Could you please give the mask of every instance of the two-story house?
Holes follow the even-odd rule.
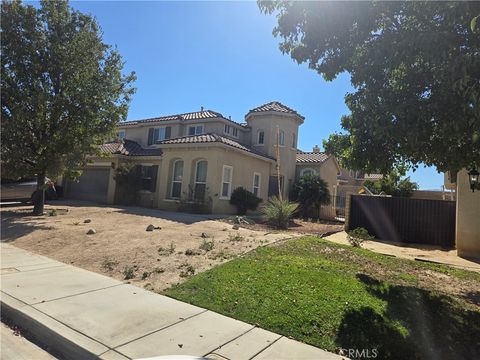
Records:
[[[169,210],[177,210],[181,201],[209,199],[210,209],[212,213],[234,213],[235,209],[229,202],[232,191],[241,185],[264,200],[278,193],[278,183],[284,197],[288,197],[289,192],[299,173],[297,169],[297,144],[299,128],[305,118],[292,109],[278,102],[271,102],[250,110],[245,116],[245,123],[237,123],[217,112],[203,109],[195,112],[124,122],[119,125],[118,140],[102,145],[101,150],[105,156],[92,158],[92,162],[84,170],[78,182],[66,182],[65,187],[66,196],[73,198],[91,200],[110,204],[115,202],[116,188],[114,177],[115,169],[126,161],[134,162],[141,171],[140,205]],[[332,161],[327,155],[321,161]],[[338,173],[338,164],[334,176]]]

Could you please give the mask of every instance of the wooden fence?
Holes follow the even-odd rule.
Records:
[[[351,195],[350,204],[348,211],[348,220],[345,225],[347,231],[360,227],[365,228],[378,239],[400,242],[436,245],[448,248],[455,247],[455,230],[456,208],[455,201],[420,199],[358,195]]]

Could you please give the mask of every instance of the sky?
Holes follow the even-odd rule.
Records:
[[[125,61],[125,72],[135,71],[137,78],[135,85],[137,89],[130,106],[128,120],[132,120],[201,110],[200,106],[219,112],[235,121],[243,122],[245,114],[252,108],[274,100],[281,102],[297,111],[306,118],[299,132],[299,148],[309,152],[315,144],[320,145],[331,133],[341,131],[340,117],[349,113],[343,97],[352,90],[349,74],[342,74],[334,81],[328,82],[304,64],[299,65],[287,55],[282,54],[278,47],[279,40],[271,34],[276,22],[276,17],[262,14],[255,1],[219,2],[102,1],[71,1],[71,7],[95,16],[103,31],[103,39],[105,43],[116,46]],[[409,176],[419,184],[421,189],[439,189],[443,183],[443,175],[437,173],[435,169],[421,167]]]

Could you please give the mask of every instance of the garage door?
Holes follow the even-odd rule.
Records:
[[[77,182],[72,181],[68,181],[66,185],[66,195],[68,198],[92,201],[102,203],[106,203],[107,199],[108,185],[110,170],[109,168],[90,168],[84,170]]]

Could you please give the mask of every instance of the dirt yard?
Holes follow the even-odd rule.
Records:
[[[260,246],[273,243],[284,239],[298,237],[303,232],[292,230],[285,232],[273,231],[264,226],[260,231],[241,227],[235,231],[232,223],[213,215],[197,215],[167,212],[151,209],[132,207],[105,207],[82,203],[65,202],[46,205],[46,216],[35,217],[30,215],[31,206],[1,208],[2,225],[1,230],[1,239],[18,247],[38,253],[60,261],[122,280],[128,280],[134,284],[151,290],[160,291],[184,280],[195,273],[202,272],[230,259]],[[312,233],[324,233],[333,229],[330,225],[315,224],[318,228]],[[157,228],[152,231],[145,231],[150,224]],[[91,229],[95,230],[95,234],[86,234]],[[56,208],[56,213],[50,213]]]

